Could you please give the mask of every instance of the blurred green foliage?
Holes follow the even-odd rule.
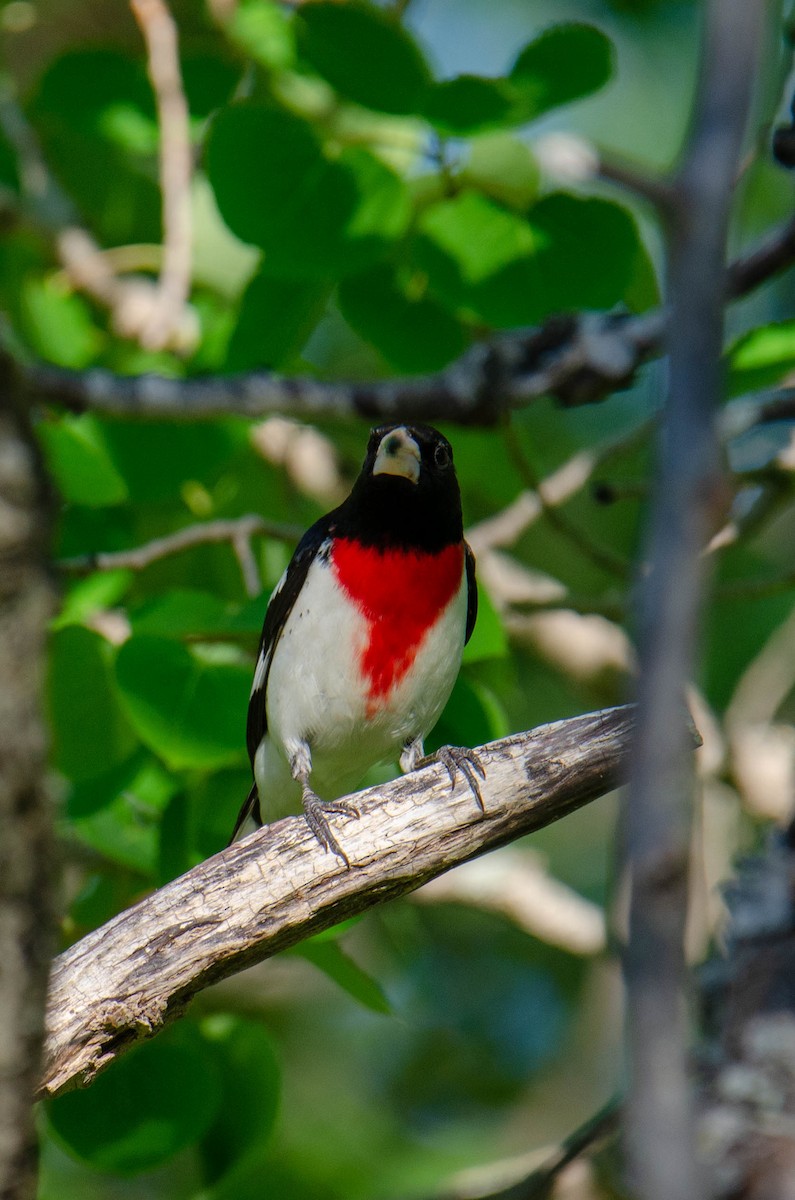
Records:
[[[668,165],[685,131],[692,85],[697,7],[679,0],[417,3],[402,18],[382,5],[317,1],[291,9],[264,0],[206,6],[175,2],[195,150],[193,307],[200,338],[181,356],[120,337],[108,309],[79,293],[58,259],[54,223],[34,213],[9,226],[0,245],[0,302],[20,347],[60,366],[191,375],[269,368],[330,378],[434,372],[454,361],[475,338],[577,309],[646,309],[658,303],[661,234],[645,204],[593,181],[571,185],[549,168],[549,136],[573,132],[656,167]],[[58,1098],[43,1115],[42,1200],[101,1200],[144,1196],[169,1200],[330,1200],[431,1194],[451,1171],[539,1145],[585,1119],[618,1082],[612,966],[535,936],[515,920],[469,904],[419,905],[403,901],[199,997],[187,1018],[111,1066],[89,1089]],[[279,539],[253,540],[263,591],[251,598],[229,543],[199,545],[146,566],[67,579],[52,635],[48,693],[53,768],[62,784],[60,827],[67,861],[64,944],[222,847],[249,784],[243,734],[249,682],[266,598],[291,552]],[[329,506],[251,422],[229,419],[190,426],[44,413],[37,431],[60,498],[58,557],[133,548],[197,522],[255,513],[302,528]],[[64,0],[37,9],[33,28],[9,33],[24,106],[51,174],[103,250],[124,249],[132,270],[150,278],[159,262],[158,126],[142,45],[125,4]],[[510,551],[514,567],[569,591],[597,613],[628,603],[650,472],[650,439],[642,424],[660,403],[662,375],[652,366],[632,389],[592,409],[567,412],[541,402],[513,417],[511,432],[450,429],[469,524],[501,513],[521,492],[580,454],[616,441],[591,478],[615,499],[604,505],[590,485],[525,527]],[[627,646],[617,625],[523,624],[483,589],[479,625],[433,743],[471,744],[623,698],[628,664],[598,639]],[[791,609],[791,591],[716,602],[709,616],[702,681],[709,702],[722,712],[746,668]],[[731,394],[778,382],[795,360],[791,282],[783,280],[737,310],[727,364]],[[614,804],[606,800],[532,839],[552,874],[594,903],[606,901]],[[791,568],[792,502],[776,524],[726,552],[717,567],[717,584],[755,583]],[[761,160],[748,171],[735,243],[788,211],[790,182]],[[367,429],[326,420],[318,424],[342,483],[356,476]],[[0,138],[0,180],[14,197],[21,193],[15,151]],[[768,464],[778,447],[770,434],[751,465]]]

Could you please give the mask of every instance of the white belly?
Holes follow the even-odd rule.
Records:
[[[291,778],[284,749],[286,743],[307,742],[312,756],[311,786],[323,799],[333,799],[356,786],[367,769],[376,763],[396,759],[407,741],[426,736],[436,723],[449,696],[460,666],[466,627],[467,589],[465,574],[459,590],[424,637],[410,668],[391,691],[374,705],[359,663],[370,633],[365,618],[345,599],[331,567],[319,558],[310,567],[299,600],[290,615],[275,649],[267,685],[268,732],[256,754],[255,773],[265,820],[300,809],[300,789]]]

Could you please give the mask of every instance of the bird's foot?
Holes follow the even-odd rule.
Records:
[[[326,814],[341,814],[357,818],[361,815],[354,805],[340,801],[324,801],[308,788],[304,788],[302,799],[307,824],[323,848],[335,854],[350,868],[349,859],[332,832]]]
[[[418,768],[434,762],[441,763],[446,769],[450,778],[451,787],[454,787],[459,772],[463,775],[481,811],[486,812],[479,781],[486,778],[486,772],[479,755],[471,749],[446,745],[416,764]]]

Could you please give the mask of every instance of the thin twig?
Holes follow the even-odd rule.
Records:
[[[764,598],[795,590],[795,571],[779,576],[768,578],[741,579],[727,582],[715,588],[715,600],[730,601]]]
[[[522,482],[527,489],[534,490],[539,500],[541,514],[553,529],[575,546],[582,556],[604,571],[626,581],[630,565],[620,556],[597,542],[586,532],[580,529],[554,504],[549,503],[544,486],[526,452],[513,425],[508,423],[503,431],[509,454]]]
[[[649,418],[628,430],[593,447],[579,451],[544,478],[536,489],[523,491],[500,512],[479,522],[468,530],[467,537],[477,555],[492,549],[510,546],[541,516],[543,511],[563,504],[583,489],[592,478],[595,471],[612,459],[631,452],[646,441],[657,419]]]
[[[725,249],[732,192],[755,74],[765,0],[713,0],[707,5],[704,62],[693,128],[677,181],[677,215],[670,250],[669,394],[648,557],[651,568],[641,589],[639,723],[624,817],[624,852],[632,883],[629,942],[625,955],[631,1085],[625,1110],[631,1189],[643,1200],[695,1200],[703,1194],[696,1163],[687,1058],[686,975],[683,945],[686,910],[692,776],[692,759],[682,696],[693,669],[696,634],[702,602],[703,549],[722,494],[715,415],[721,390],[720,364],[726,284]]]
[[[191,195],[192,161],[188,107],[183,88],[179,58],[177,28],[165,0],[130,0],[132,10],[146,42],[149,75],[156,98],[160,136],[159,163],[162,200],[163,261],[156,293],[148,318],[140,332],[141,342],[150,349],[161,349],[172,344],[185,325],[185,309],[190,291],[192,226]]]
[[[670,182],[658,176],[648,175],[634,165],[607,154],[600,154],[596,166],[597,177],[614,184],[639,196],[654,206],[663,219],[667,220],[673,210],[675,199],[675,192]]]
[[[129,265],[114,258],[115,251],[101,248],[91,233],[81,224],[78,212],[49,169],[43,156],[35,133],[18,102],[11,81],[3,76],[0,80],[0,127],[15,152],[22,186],[22,209],[51,237],[59,260],[70,285],[109,311],[113,327],[120,336],[137,339],[148,320],[157,291],[155,285],[145,277],[122,278],[121,274]],[[194,317],[183,306],[181,323],[175,337],[175,346],[183,348],[195,340],[196,326]],[[118,253],[123,256],[125,248],[119,248]]]
[[[239,518],[224,519],[188,526],[173,533],[131,549],[82,555],[57,561],[58,568],[67,574],[85,575],[95,571],[108,571],[118,569],[142,570],[159,560],[202,544],[230,542],[237,553],[236,543],[257,536],[262,536],[289,543],[296,543],[304,532],[297,527],[268,520],[256,515],[247,515]],[[247,587],[255,581],[253,575],[245,581]]]

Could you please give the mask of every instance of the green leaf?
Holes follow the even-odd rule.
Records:
[[[130,615],[133,634],[180,639],[187,637],[203,637],[227,632],[229,625],[225,606],[218,596],[213,593],[194,589],[178,588],[155,596]]]
[[[152,597],[130,613],[131,626],[134,634],[143,634],[180,640],[186,638],[197,640],[221,637],[259,638],[266,604],[264,597],[258,597],[240,606],[226,604],[214,593],[192,588],[175,588]]]
[[[51,623],[51,629],[56,630],[70,625],[83,624],[99,611],[104,610],[117,604],[129,589],[134,579],[134,572],[127,570],[117,569],[103,572],[96,572],[71,584],[63,596],[60,611]]]
[[[484,196],[474,191],[465,191],[455,198],[433,206],[424,214],[419,223],[419,229],[424,238],[447,257],[451,265],[451,276],[457,279],[460,288],[479,284],[513,263],[519,257],[533,254],[537,250],[538,238],[526,221],[502,208]]]
[[[119,706],[112,668],[113,648],[97,634],[79,626],[70,626],[55,633],[51,640],[47,692],[50,719],[53,761],[58,770],[75,782],[84,781],[103,774],[127,759],[137,744],[134,733]]]
[[[508,653],[508,642],[503,623],[493,604],[487,591],[482,586],[479,590],[477,621],[472,635],[464,650],[463,659],[464,663],[472,663],[491,658],[504,658]]]
[[[242,421],[231,420],[196,423],[135,422],[104,419],[101,427],[104,442],[111,452],[114,465],[123,478],[131,498],[137,502],[174,501],[184,480],[197,480],[210,485],[240,449],[247,444],[248,424]]]
[[[476,133],[508,123],[516,105],[516,97],[512,88],[504,80],[485,78],[473,75],[463,75],[435,84],[428,92],[423,104],[423,114],[428,121],[445,134],[460,136]]]
[[[65,416],[56,422],[39,425],[37,430],[47,466],[61,500],[65,502],[95,508],[102,508],[121,503],[127,499],[127,491],[125,483],[112,461],[93,417],[88,414],[78,417]]]
[[[525,209],[537,196],[540,174],[537,164],[528,146],[518,138],[504,133],[494,133],[472,139],[469,156],[462,172],[462,182],[476,188],[501,203],[516,210]]]
[[[561,192],[545,197],[530,209],[526,220],[504,210],[484,197],[471,192],[432,207],[424,214],[414,252],[417,264],[427,272],[430,290],[455,311],[464,309],[492,327],[507,328],[536,323],[554,313],[579,309],[609,308],[626,300],[647,257],[631,213],[613,203],[595,198],[579,198]]]
[[[763,389],[778,384],[783,376],[795,369],[795,320],[787,320],[759,327],[743,335],[734,342],[728,352],[729,388],[732,395]]]
[[[140,154],[142,142],[150,141],[157,128],[153,94],[140,55],[137,61],[115,50],[79,49],[56,55],[37,83],[30,112],[43,147],[45,160],[79,210],[91,218],[91,228],[103,245],[160,241],[161,203],[156,174],[151,171],[149,153]]]
[[[196,650],[163,638],[137,636],[124,643],[117,657],[116,674],[122,701],[133,725],[143,741],[173,767],[216,766],[234,763],[245,759],[245,720],[252,674],[248,667],[229,662],[209,662]]]
[[[640,260],[648,260],[634,217],[628,210],[612,202],[593,197],[583,198],[560,192],[546,196],[529,211],[529,218],[547,249],[539,265],[543,300],[537,309],[545,315],[556,311],[609,308],[625,299]]]
[[[292,66],[295,55],[295,46],[292,28],[281,8],[268,0],[244,0],[234,7],[230,19],[225,22],[225,31],[230,40],[242,49],[246,55],[269,69],[283,69]]]
[[[316,0],[302,6],[296,17],[296,25],[299,49],[305,59],[344,97],[371,109],[394,114],[406,114],[418,111],[426,88],[431,81],[429,69],[419,48],[406,30],[383,10],[356,2],[340,4],[326,0]]]
[[[496,695],[487,687],[463,672],[458,678],[446,707],[428,742],[429,752],[441,745],[451,745],[473,747],[504,736],[508,733],[507,717]]]
[[[101,332],[94,323],[89,306],[82,298],[53,276],[29,279],[23,285],[21,299],[22,330],[38,357],[63,367],[78,369],[87,367],[100,351],[103,339]]]
[[[384,265],[343,281],[339,288],[338,299],[341,312],[357,333],[372,344],[397,371],[409,373],[433,372],[441,369],[466,350],[469,339],[462,325],[434,299],[413,286],[411,277],[405,278],[392,266]]]
[[[344,990],[365,1007],[376,1013],[388,1015],[393,1011],[389,1001],[379,983],[348,956],[337,941],[326,939],[318,941],[310,939],[297,947],[294,952],[306,959],[327,975]]]
[[[506,210],[478,192],[468,191],[452,200],[445,201],[428,209],[419,222],[419,234],[414,246],[415,262],[427,275],[431,293],[454,312],[463,311],[496,325],[513,323],[511,305],[529,307],[533,293],[536,254],[541,247],[541,237],[526,220]]]
[[[91,847],[105,859],[153,880],[157,869],[161,815],[181,785],[154,757],[138,755],[132,760],[126,778],[121,770],[114,776],[80,785],[67,801],[67,814],[70,819],[70,836]],[[100,803],[100,790],[104,782],[109,791],[105,803]]]
[[[216,1117],[222,1099],[217,1060],[194,1025],[185,1020],[113,1062],[88,1088],[59,1096],[47,1106],[50,1125],[68,1151],[98,1169],[123,1174],[132,1174],[151,1169],[202,1138]]]
[[[162,884],[176,877],[221,850],[227,845],[239,811],[251,785],[250,767],[216,771],[191,778],[185,790],[173,795],[164,813],[160,826],[158,862],[158,883]]]
[[[517,116],[526,121],[537,117],[553,108],[591,94],[601,88],[610,79],[613,72],[613,47],[608,38],[599,30],[587,24],[572,23],[553,26],[523,48],[517,57],[509,74],[509,80],[522,96],[517,108]]]
[[[99,508],[121,503],[128,498],[127,487],[109,452],[102,426],[90,413],[79,416],[66,416],[56,421],[39,423],[37,431],[43,446],[45,458],[62,498],[75,504]]]
[[[121,793],[130,789],[140,772],[143,762],[148,760],[149,756],[146,750],[139,748],[123,762],[100,774],[74,784],[67,796],[65,809],[66,815],[70,820],[78,820],[90,816],[113,803]]]
[[[272,1041],[260,1022],[226,1015],[208,1017],[202,1023],[202,1032],[216,1055],[222,1097],[213,1122],[202,1137],[201,1153],[209,1184],[213,1184],[225,1177],[252,1154],[260,1154],[272,1133],[278,1111],[281,1082],[281,1071]]]
[[[225,367],[231,371],[243,371],[256,368],[279,369],[290,363],[301,351],[323,312],[331,289],[327,282],[320,280],[304,280],[298,281],[274,279],[266,274],[259,274],[252,279],[243,296],[236,326],[232,335]]]
[[[408,191],[398,176],[367,150],[352,147],[333,157],[328,156],[312,128],[305,121],[283,110],[252,104],[240,104],[224,109],[213,123],[208,148],[208,171],[222,217],[240,239],[261,246],[265,253],[264,272],[274,278],[319,280],[360,270],[381,258],[407,226],[411,213]]]

